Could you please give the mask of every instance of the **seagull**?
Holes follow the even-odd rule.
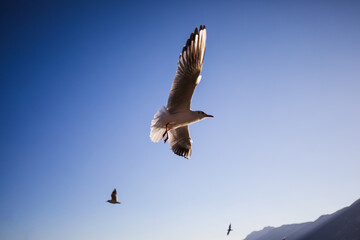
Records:
[[[233,231],[233,229],[231,229],[231,224],[230,224],[227,231],[227,235],[229,235],[230,231]]]
[[[205,25],[200,25],[199,30],[196,28],[187,41],[179,57],[176,74],[171,87],[167,107],[164,106],[158,110],[151,123],[151,128],[150,137],[153,142],[158,142],[163,139],[165,144],[169,139],[169,144],[175,154],[189,159],[191,155],[191,146],[192,140],[189,133],[189,124],[197,122],[205,118],[214,116],[206,114],[202,111],[192,111],[190,108],[191,101],[195,88],[199,83],[201,79],[200,73],[202,69],[203,62],[206,44],[206,30]]]
[[[113,204],[121,204],[121,202],[118,202],[118,200],[116,188],[115,187],[111,195],[111,200],[106,201]]]

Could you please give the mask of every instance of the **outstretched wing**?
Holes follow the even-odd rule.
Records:
[[[191,155],[191,143],[192,141],[189,134],[189,130],[188,126],[184,126],[169,131],[169,143],[171,147],[173,152],[178,155],[186,158],[189,159]]]
[[[118,201],[117,194],[117,193],[116,189],[114,189],[111,195],[111,199],[114,201]]]
[[[178,112],[186,110],[190,110],[190,106],[193,93],[197,84],[199,83],[201,78],[200,73],[202,68],[205,51],[206,43],[206,31],[205,26],[200,25],[200,29],[195,28],[195,31],[190,36],[185,45],[179,58],[177,71],[174,79],[172,85],[168,100],[167,110],[173,113]]]

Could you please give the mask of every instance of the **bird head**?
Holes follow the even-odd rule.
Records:
[[[211,115],[209,115],[205,113],[202,111],[196,111],[197,115],[198,113],[198,118],[201,119],[203,119],[209,117],[214,117]]]

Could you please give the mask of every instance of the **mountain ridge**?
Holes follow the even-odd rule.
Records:
[[[331,214],[322,215],[313,222],[308,222],[292,224],[285,224],[279,227],[265,227],[261,230],[251,232],[244,240],[280,240],[284,238],[288,240],[356,240],[360,240],[360,198],[347,207],[345,207]]]

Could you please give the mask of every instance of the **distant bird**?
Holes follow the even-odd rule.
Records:
[[[191,145],[192,141],[190,137],[188,125],[196,122],[208,117],[214,117],[201,111],[192,111],[190,108],[191,101],[195,88],[199,83],[201,79],[200,73],[202,69],[203,62],[206,44],[206,30],[205,26],[200,25],[199,31],[195,27],[195,31],[191,34],[184,47],[181,54],[180,53],[176,74],[169,95],[167,107],[163,106],[154,116],[154,118],[151,123],[151,128],[150,137],[153,142],[159,142],[162,138],[165,144],[168,139],[173,152],[178,155],[189,159],[191,155]]]
[[[229,235],[230,231],[233,231],[233,229],[231,229],[231,224],[230,224],[227,231],[227,235]]]
[[[115,187],[111,195],[111,200],[106,201],[113,204],[121,204],[121,202],[118,202],[118,200],[116,188]]]

